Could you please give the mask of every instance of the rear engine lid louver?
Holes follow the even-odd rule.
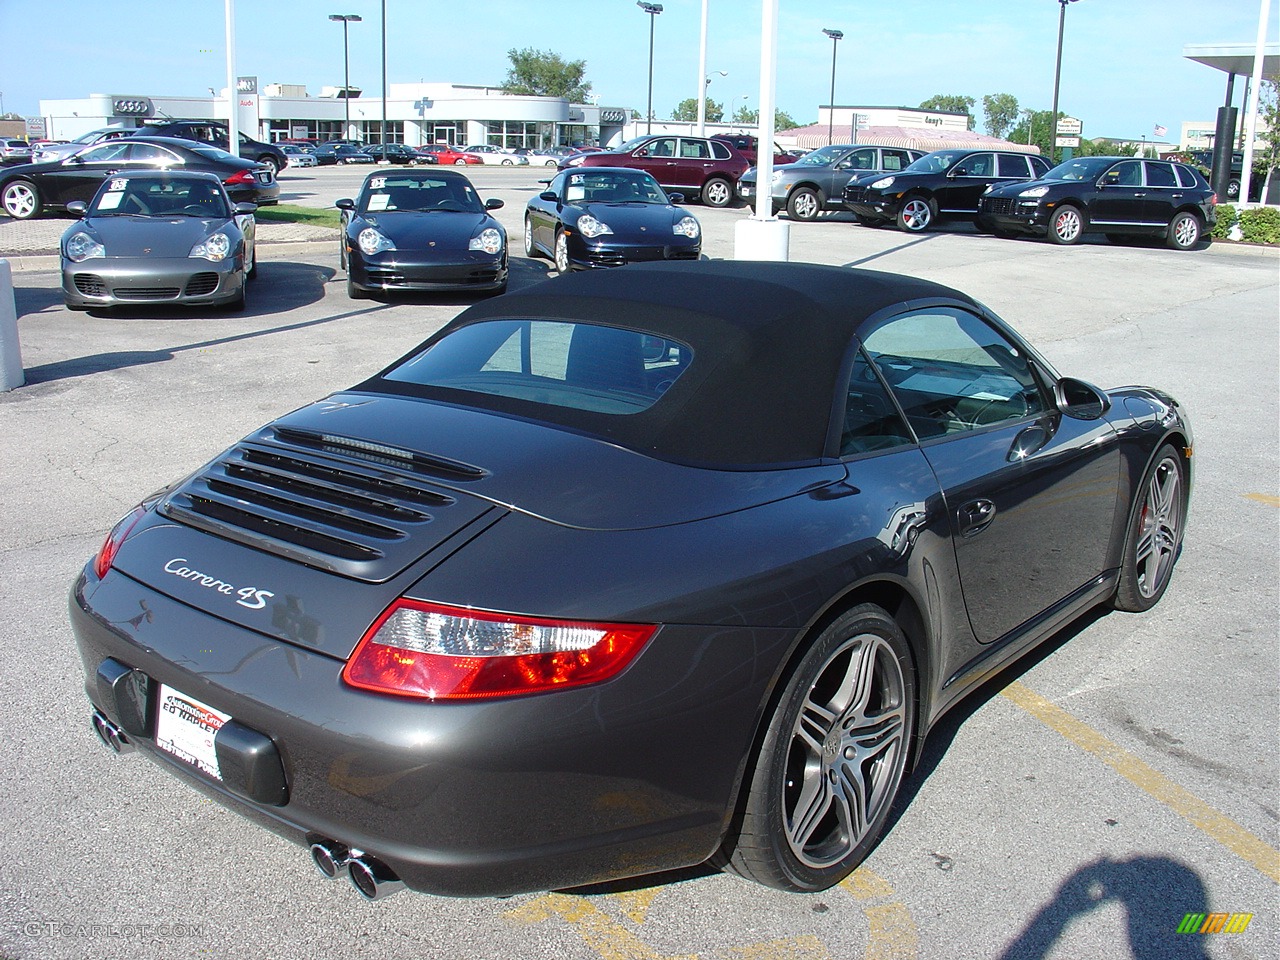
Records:
[[[367,582],[388,581],[484,512],[491,505],[483,499],[460,495],[427,479],[434,476],[454,481],[485,476],[479,468],[361,440],[275,427],[237,445],[165,499],[159,512],[185,525],[320,569]]]

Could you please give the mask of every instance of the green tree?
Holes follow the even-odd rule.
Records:
[[[694,98],[687,98],[679,103],[672,112],[671,119],[677,121],[692,122],[697,120],[698,114],[698,100]],[[724,113],[723,105],[718,103],[711,98],[707,98],[705,110],[705,121],[717,123],[723,119]]]
[[[968,116],[967,129],[974,130],[976,123],[972,110],[975,104],[975,98],[962,95],[936,95],[920,103],[921,109],[963,114]]]
[[[991,136],[1004,139],[1006,134],[1014,125],[1020,114],[1018,101],[1013,95],[1005,93],[991,95],[984,95],[982,99],[986,130]]]
[[[794,120],[791,116],[784,111],[780,110],[775,110],[775,130],[781,131],[794,129],[801,125]]]
[[[541,51],[530,48],[519,50],[512,48],[507,52],[512,65],[502,88],[504,92],[516,95],[563,97],[574,103],[585,103],[591,91],[591,83],[583,81],[586,65],[586,60],[564,61],[558,54],[548,51]]]
[[[745,105],[738,108],[731,118],[730,122],[737,125],[751,127],[759,126],[759,111],[755,109],[750,109]],[[782,131],[791,130],[804,125],[796,122],[789,114],[779,109],[775,111],[775,131]]]
[[[1041,153],[1047,157],[1050,152],[1052,123],[1050,110],[1034,111],[1023,110],[1021,114],[1021,120],[1006,133],[1005,139],[1012,142],[1039,146]],[[1060,117],[1066,115],[1059,112]]]

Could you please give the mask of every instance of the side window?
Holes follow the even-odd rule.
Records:
[[[732,154],[726,145],[719,142],[713,141],[711,145],[714,159],[723,160],[732,159]]]
[[[1041,178],[1051,169],[1049,164],[1043,157],[1037,156],[1030,156],[1029,159],[1032,171],[1033,179]]]
[[[123,162],[128,154],[129,146],[127,141],[118,140],[98,145],[77,155],[79,160],[85,163]]]
[[[158,145],[145,143],[132,143],[129,158],[129,163],[144,166],[176,165],[181,162],[178,157]]]
[[[891,398],[863,351],[858,350],[850,378],[840,445],[840,456],[849,456],[912,444],[914,440]]]
[[[899,171],[909,165],[911,158],[905,151],[886,149],[881,152],[883,157],[882,170],[893,172]]]
[[[706,141],[696,140],[681,140],[681,152],[680,156],[683,158],[706,159],[710,158],[710,151]]]
[[[676,139],[673,138],[669,139],[662,139],[651,142],[648,147],[648,152],[650,156],[657,157],[670,157],[675,156]]]
[[[1146,174],[1147,185],[1155,187],[1173,187],[1177,186],[1176,178],[1171,164],[1167,163],[1149,161],[1144,163]]]
[[[876,151],[873,149],[855,151],[849,159],[851,168],[857,170],[872,170],[876,169]]]
[[[998,177],[1012,179],[1026,179],[1028,175],[1028,163],[1025,157],[1008,155],[997,155],[997,162]]]
[[[917,436],[923,440],[965,432],[1005,421],[1021,419],[1045,411],[1047,404],[1023,351],[978,317],[961,309],[935,308],[888,320],[863,339],[865,349],[892,390]]]
[[[1102,184],[1109,186],[1140,186],[1142,182],[1142,174],[1140,162],[1135,160],[1119,162],[1105,173]]]
[[[989,177],[994,176],[994,157],[990,154],[975,154],[965,159],[962,163],[964,170],[964,176],[971,177]]]

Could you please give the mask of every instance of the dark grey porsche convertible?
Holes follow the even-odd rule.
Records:
[[[371,899],[404,886],[445,895],[495,895],[579,885],[707,862],[781,890],[818,891],[844,878],[875,845],[900,787],[937,718],[995,671],[1093,607],[1145,611],[1163,595],[1180,551],[1191,479],[1192,430],[1176,400],[1151,387],[1098,388],[1060,374],[985,307],[954,289],[902,276],[814,265],[707,262],[647,264],[573,275],[475,305],[377,376],[268,424],[124,517],[73,584],[70,607],[98,735],[118,751],[137,747],[218,800],[307,847],[326,877],[346,876]]]

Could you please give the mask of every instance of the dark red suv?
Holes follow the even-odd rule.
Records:
[[[758,159],[758,138],[752,135],[744,134],[716,134],[712,138],[729,144],[739,151],[749,162],[753,166],[757,165]],[[775,143],[773,162],[775,166],[793,163],[800,158],[802,154],[784,150]]]
[[[750,166],[748,160],[735,148],[726,142],[710,138],[663,134],[639,137],[625,143],[616,150],[575,155],[565,158],[559,165],[560,169],[579,166],[607,166],[640,169],[649,173],[666,189],[680,193],[689,198],[698,197],[708,206],[723,207],[735,201],[737,181]]]

